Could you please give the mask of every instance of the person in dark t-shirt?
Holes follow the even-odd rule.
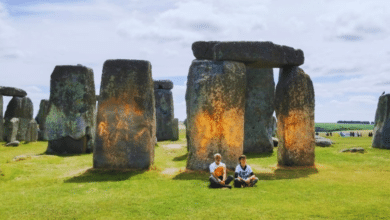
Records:
[[[246,157],[245,155],[241,155],[239,158],[239,163],[241,164],[237,165],[237,166],[235,170],[235,175],[234,186],[237,188],[247,187],[251,187],[255,185],[258,181],[258,179],[254,174],[250,166],[246,164]]]

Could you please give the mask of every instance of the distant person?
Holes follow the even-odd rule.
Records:
[[[210,187],[213,188],[227,188],[231,189],[231,187],[229,184],[234,178],[231,176],[226,177],[226,166],[225,164],[221,162],[222,156],[218,153],[214,155],[215,162],[211,163],[209,167],[211,175],[209,179],[210,181]]]
[[[329,136],[329,134],[330,133],[326,132],[326,136]]]
[[[258,179],[254,174],[250,166],[246,164],[246,157],[245,155],[241,155],[239,158],[239,166],[238,164],[235,170],[235,179],[234,184],[235,188],[251,187],[255,185],[258,181]]]
[[[330,136],[332,136],[332,132],[330,132]]]
[[[317,137],[319,134],[317,131],[316,133]]]
[[[343,137],[347,136],[342,132],[340,132],[340,136]]]

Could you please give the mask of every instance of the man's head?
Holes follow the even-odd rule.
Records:
[[[215,161],[218,166],[221,161],[222,156],[218,153],[217,152],[214,156]]]
[[[239,155],[239,162],[242,167],[245,167],[246,165],[246,156],[245,155],[241,155],[240,157]]]

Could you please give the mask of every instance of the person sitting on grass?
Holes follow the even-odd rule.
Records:
[[[227,188],[231,189],[231,187],[229,184],[234,178],[231,176],[226,177],[226,166],[225,164],[221,162],[222,156],[218,153],[214,155],[215,162],[211,163],[209,167],[211,175],[209,179],[210,181],[210,187],[213,188]]]
[[[235,178],[234,185],[236,188],[251,187],[255,185],[258,181],[258,179],[254,174],[250,166],[246,164],[246,157],[245,155],[241,155],[239,158],[239,163],[241,164],[237,165],[237,166],[235,170]]]

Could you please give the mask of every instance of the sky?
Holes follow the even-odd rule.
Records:
[[[50,77],[56,65],[74,65],[81,64],[93,69],[97,94],[99,94],[103,63],[108,59],[128,59],[147,60],[152,63],[152,79],[168,79],[174,82],[173,95],[175,117],[182,121],[186,118],[185,95],[188,70],[194,58],[191,48],[192,43],[196,41],[271,41],[276,44],[284,45],[303,50],[305,58],[304,64],[300,66],[312,79],[315,92],[315,122],[333,122],[344,120],[374,121],[379,96],[385,91],[390,92],[390,22],[390,1],[330,0],[273,0],[144,0],[0,0],[0,86],[9,86],[24,89],[34,104],[34,117],[38,114],[40,99],[50,99]],[[279,69],[274,68],[274,82],[278,82]],[[11,97],[4,96],[4,113]]]

